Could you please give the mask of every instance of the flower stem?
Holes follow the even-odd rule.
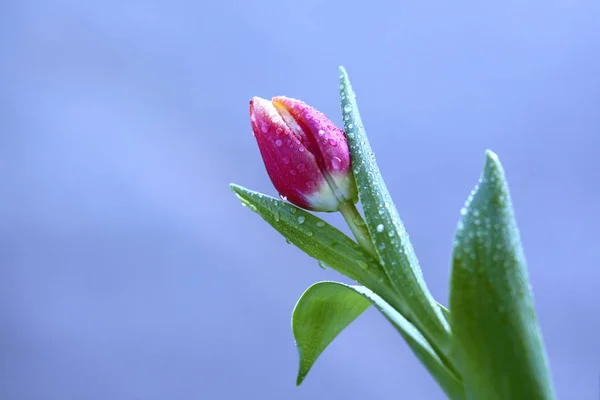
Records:
[[[339,210],[343,216],[351,230],[359,245],[369,252],[369,253],[378,258],[365,222],[355,206],[352,202],[344,202],[340,204]]]

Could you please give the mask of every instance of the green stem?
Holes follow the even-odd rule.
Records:
[[[345,202],[340,204],[339,210],[343,216],[351,230],[359,245],[366,250],[377,259],[377,255],[365,222],[355,206],[352,202]]]

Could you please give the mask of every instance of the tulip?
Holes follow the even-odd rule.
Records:
[[[335,212],[346,204],[354,204],[358,201],[356,185],[351,168],[351,161],[348,144],[344,131],[337,127],[322,113],[298,100],[280,96],[269,101],[255,96],[250,102],[250,116],[253,133],[256,138],[268,175],[281,197],[300,207],[315,211]]]

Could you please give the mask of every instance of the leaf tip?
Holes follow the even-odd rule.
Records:
[[[489,176],[494,176],[498,177],[503,175],[503,169],[501,164],[499,158],[496,153],[488,149],[485,153],[485,162],[484,169],[483,173],[484,177]]]
[[[298,373],[298,375],[296,381],[296,386],[300,386],[303,382],[306,376],[308,371],[304,369],[301,367]]]

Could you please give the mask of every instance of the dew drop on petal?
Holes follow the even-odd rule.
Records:
[[[310,180],[306,182],[306,185],[309,190],[314,190],[316,187],[316,183],[314,181]]]
[[[303,152],[305,151],[305,147],[303,146],[299,146],[298,149],[299,152]]]
[[[281,128],[277,128],[276,130],[277,134],[281,134],[279,135],[283,134],[283,129]]]
[[[290,163],[290,159],[287,157],[283,157],[282,160],[284,163],[284,164],[288,164]]]
[[[305,217],[303,216],[299,216],[297,219],[297,220],[299,224],[303,224],[305,220]]]
[[[318,133],[321,137],[322,136],[325,134],[324,130],[319,130]]]
[[[337,146],[337,141],[335,139],[332,138],[328,139],[329,146],[330,145],[334,147]]]
[[[342,160],[338,157],[333,157],[331,161],[331,164],[334,169],[339,169],[341,165]]]
[[[292,176],[295,176],[297,173],[298,172],[294,169],[292,169],[289,171]]]
[[[306,165],[304,163],[300,163],[295,167],[299,170],[297,171],[304,171],[306,169]]]
[[[260,125],[261,125],[261,129],[262,133],[267,133],[269,129],[269,127],[267,123],[265,122],[261,122]]]
[[[275,144],[277,147],[281,147],[282,145],[282,141],[279,139],[278,138],[275,142]]]

